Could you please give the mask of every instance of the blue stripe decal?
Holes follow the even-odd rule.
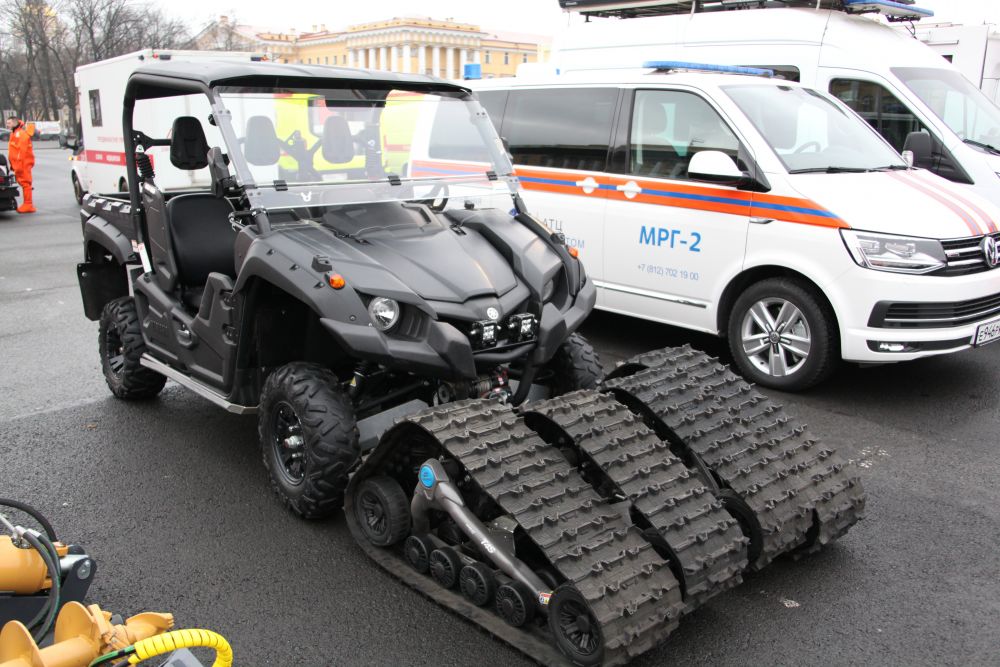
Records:
[[[677,192],[675,191],[643,189],[640,194],[676,199],[682,199],[732,205],[751,207],[751,201],[747,200]],[[833,218],[838,217],[829,211],[773,203],[752,201],[752,207],[792,212],[820,217]],[[576,181],[520,176],[521,182],[538,183],[568,187],[578,187]],[[605,184],[597,184],[596,189],[616,191],[618,186]]]

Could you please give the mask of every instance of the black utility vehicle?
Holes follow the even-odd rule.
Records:
[[[5,155],[0,154],[0,212],[16,210],[17,206],[16,198],[20,195],[17,187],[13,172],[9,165]]]
[[[100,354],[108,384],[117,397],[137,400],[158,394],[168,377],[235,413],[259,413],[260,442],[276,491],[294,511],[312,518],[338,510],[350,470],[359,457],[359,434],[370,442],[398,416],[432,404],[496,395],[521,403],[533,385],[559,391],[596,386],[601,372],[591,347],[574,332],[595,305],[595,288],[563,241],[524,211],[509,161],[485,113],[464,89],[429,77],[271,64],[167,63],[134,72],[126,91],[124,122],[130,195],[87,196],[82,209],[86,259],[78,270],[87,317],[100,320]],[[193,115],[172,119],[172,128],[132,127],[133,108],[171,96],[183,97]],[[167,193],[157,187],[154,168],[161,159],[192,173],[192,189]]]
[[[130,195],[84,196],[82,217],[86,259],[78,268],[85,313],[99,322],[100,360],[110,389],[124,400],[154,397],[169,377],[233,413],[258,413],[260,446],[277,495],[299,515],[318,518],[344,506],[348,525],[366,553],[396,576],[545,664],[618,665],[666,640],[684,615],[783,554],[817,548],[843,535],[862,515],[865,497],[855,470],[793,419],[718,362],[687,347],[639,355],[604,380],[594,350],[574,331],[595,305],[595,291],[574,251],[525,210],[509,160],[485,113],[465,88],[426,77],[284,65],[168,62],[135,71],[127,85],[124,118]],[[191,112],[162,127],[132,127],[133,109],[177,96]],[[154,167],[167,161],[190,174],[191,188],[171,193],[157,187]]]

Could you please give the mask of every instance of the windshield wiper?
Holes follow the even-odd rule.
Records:
[[[996,155],[1000,155],[1000,149],[990,144],[971,139],[963,139],[964,143],[983,149],[991,153]]]
[[[823,167],[799,169],[789,171],[790,174],[819,173],[827,173],[831,174],[836,173],[864,173],[872,170],[865,168],[846,167],[836,166],[826,166],[828,167]]]
[[[887,166],[875,167],[870,170],[873,171],[899,171],[911,169],[905,165],[885,165]]]

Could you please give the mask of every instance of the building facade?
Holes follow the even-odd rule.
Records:
[[[538,62],[544,59],[549,47],[547,39],[538,36],[488,32],[475,25],[431,18],[397,18],[352,26],[342,31],[330,30],[319,24],[307,32],[282,33],[250,26],[231,24],[224,15],[202,30],[194,39],[195,48],[258,51],[278,62],[354,67],[408,73],[425,73],[451,79],[462,79],[466,64],[479,63],[483,78],[513,76],[520,64]]]

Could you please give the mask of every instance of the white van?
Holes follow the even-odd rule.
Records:
[[[643,16],[629,19],[598,18],[569,28],[554,41],[553,63],[562,71],[619,67],[634,68],[651,59],[768,67],[786,78],[833,94],[871,123],[897,151],[914,150],[917,165],[976,191],[1000,206],[1000,110],[947,61],[917,39],[869,17],[834,9],[776,8],[705,11],[724,5],[716,0],[704,0],[692,14],[690,1],[614,3],[618,14]],[[853,7],[855,12],[874,7],[916,18],[932,13],[899,3],[852,0],[814,0],[783,4]],[[578,0],[581,9],[612,6],[609,2],[588,3]],[[645,5],[639,9],[619,9],[633,5]]]
[[[784,390],[802,389],[823,380],[839,358],[861,363],[884,363],[961,350],[1000,339],[999,209],[971,191],[921,169],[910,169],[892,147],[836,98],[795,83],[759,76],[691,71],[692,65],[659,62],[645,69],[571,73],[544,79],[482,81],[472,86],[509,147],[528,207],[575,246],[598,287],[598,308],[728,337],[736,363],[748,379]]]
[[[127,191],[127,184],[122,126],[123,101],[126,83],[133,71],[140,66],[175,60],[216,60],[259,61],[265,59],[262,54],[242,52],[161,50],[147,49],[82,66],[76,69],[75,82],[79,97],[78,106],[81,135],[69,146],[76,149],[71,159],[71,177],[75,195],[79,204],[87,192],[103,193]],[[169,137],[170,123],[179,116],[193,115],[206,119],[210,111],[203,94],[183,97],[173,97],[144,104],[136,109],[136,126],[152,136]],[[154,148],[151,152],[157,172],[157,183],[164,189],[182,189],[204,184],[194,182],[196,178],[207,178],[203,171],[188,171],[175,168],[170,164],[168,146]]]

